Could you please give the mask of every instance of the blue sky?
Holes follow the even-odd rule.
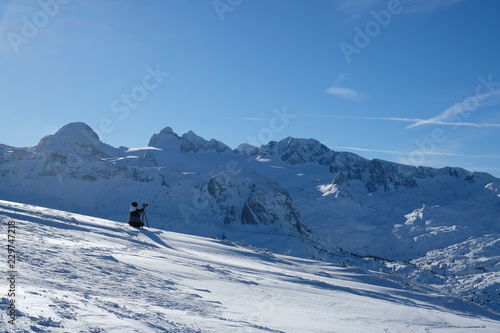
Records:
[[[0,115],[3,119],[0,143],[16,146],[34,146],[45,134],[52,134],[68,122],[83,121],[90,125],[106,143],[116,146],[145,147],[151,136],[169,125],[179,135],[191,130],[207,139],[215,138],[234,148],[245,142],[258,145],[288,137],[315,138],[334,150],[354,152],[368,158],[378,158],[408,164],[438,167],[459,166],[472,171],[486,171],[500,178],[500,2],[493,0],[302,0],[129,1],[65,0],[18,0],[0,2]]]

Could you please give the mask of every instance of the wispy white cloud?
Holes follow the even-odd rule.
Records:
[[[370,120],[389,120],[394,121],[411,122],[415,122],[423,120],[421,119],[408,118],[388,117],[373,117],[355,116],[337,115],[333,115],[329,114],[327,115],[311,114],[307,113],[303,115],[312,117],[327,118],[342,118],[349,119]]]
[[[326,90],[325,93],[340,97],[348,100],[355,101],[361,101],[366,99],[366,95],[360,92],[353,89],[342,87],[338,84],[344,80],[346,76],[345,74],[341,74],[332,84],[331,87]]]
[[[444,125],[450,123],[445,121],[446,120],[452,118],[458,119],[458,121],[452,123],[455,125],[482,127],[500,127],[498,124],[478,124],[462,122],[462,118],[460,115],[466,112],[473,111],[485,106],[492,106],[500,103],[500,88],[483,94],[469,97],[460,102],[456,103],[438,115],[426,120],[420,120],[409,126],[406,128],[411,128],[427,124],[435,124]]]
[[[457,157],[478,158],[491,158],[500,159],[500,154],[480,154],[476,155],[444,152],[436,152],[426,151],[424,155],[443,156],[453,156]],[[342,149],[359,151],[383,153],[397,155],[409,155],[415,152],[413,151],[409,152],[401,151],[386,150],[374,149],[363,148],[353,147],[329,147],[335,149]]]
[[[324,91],[328,94],[334,95],[342,98],[354,101],[358,101],[363,100],[361,93],[352,89],[339,87],[333,87],[333,86]]]
[[[401,155],[406,154],[406,152],[396,151],[387,150],[373,149],[364,148],[350,147],[345,147],[339,146],[341,147],[330,147],[328,148],[335,149],[342,149],[358,151],[370,152],[385,153],[390,154]]]
[[[449,126],[467,126],[471,127],[492,128],[500,128],[500,123],[482,123],[458,122],[452,122],[440,121],[436,120],[431,122],[429,120],[414,118],[387,117],[372,117],[356,116],[334,115],[324,115],[312,114],[306,113],[305,116],[324,118],[343,118],[347,119],[370,120],[384,120],[389,121],[410,122],[415,123],[406,128],[414,127],[418,124],[430,123],[438,125]]]
[[[438,121],[434,121],[431,123],[436,125],[453,126],[466,126],[470,127],[487,128],[500,128],[500,124],[496,123],[480,123],[460,122],[450,122]],[[418,125],[411,125],[406,128],[414,127]],[[424,121],[425,123],[429,123],[425,120]]]

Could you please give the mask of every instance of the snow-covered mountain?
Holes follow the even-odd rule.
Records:
[[[245,243],[218,240],[154,229],[133,229],[124,223],[31,205],[0,201],[0,218],[2,233],[6,236],[8,228],[15,231],[15,273],[9,273],[11,293],[0,296],[0,327],[7,332],[97,332],[118,333],[141,332],[197,333],[272,332],[276,333],[387,332],[410,332],[491,333],[500,331],[500,316],[429,287],[408,282],[398,276],[334,263],[309,260],[275,254],[254,248]]]
[[[332,151],[316,140],[289,138],[257,147],[245,144],[233,150],[216,139],[206,140],[191,132],[179,136],[169,127],[152,136],[147,148],[112,147],[100,141],[90,127],[82,123],[70,123],[53,135],[45,136],[35,148],[18,148],[0,145],[0,199],[34,204],[126,222],[130,201],[149,202],[148,215],[150,224],[159,229],[240,241],[281,254],[288,252],[296,256],[332,261],[342,257],[345,262],[384,270],[438,286],[460,297],[478,302],[496,311],[500,311],[499,251],[500,227],[500,180],[486,173],[473,173],[460,168],[442,168],[414,167],[375,159],[369,160],[352,153]],[[483,253],[486,257],[476,258],[476,253]],[[372,260],[357,260],[369,256]],[[466,254],[458,254],[463,247]]]

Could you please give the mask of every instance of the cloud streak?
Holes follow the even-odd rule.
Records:
[[[394,121],[411,122],[415,122],[423,120],[421,119],[408,118],[388,117],[371,117],[357,116],[335,115],[322,115],[305,113],[306,116],[322,118],[342,118],[349,119],[370,120],[390,120]]]
[[[325,89],[325,93],[343,98],[349,100],[358,102],[363,100],[367,97],[362,93],[353,89],[343,87],[339,86],[339,82],[340,82],[345,79],[346,75],[347,74],[340,74],[338,78],[332,83],[331,87],[326,90]]]
[[[478,158],[493,158],[500,159],[500,154],[496,155],[486,154],[475,155],[465,154],[454,153],[442,152],[427,152],[426,150],[425,155],[442,156],[453,156],[457,157]],[[397,155],[411,155],[414,151],[410,152],[398,151],[387,150],[373,149],[362,148],[352,147],[329,147],[335,149],[343,149],[359,151],[383,153]]]
[[[328,94],[337,96],[348,100],[355,101],[359,101],[363,100],[363,95],[360,93],[352,89],[332,86],[325,91]]]
[[[469,97],[460,102],[456,103],[435,117],[425,120],[420,120],[406,128],[411,128],[427,124],[441,124],[439,125],[447,124],[446,119],[454,118],[460,120],[453,123],[457,125],[462,124],[470,126],[483,127],[500,127],[498,124],[477,124],[462,122],[460,122],[461,118],[460,115],[466,112],[475,110],[485,106],[492,106],[500,103],[500,89],[496,89],[487,93]]]
[[[458,122],[448,122],[435,119],[434,118],[430,119],[406,118],[394,117],[372,117],[356,116],[334,115],[326,115],[310,114],[306,113],[305,116],[323,118],[342,118],[347,119],[370,120],[384,120],[389,121],[410,122],[415,123],[406,128],[410,128],[425,124],[431,124],[449,126],[465,126],[483,128],[500,128],[500,124],[496,123],[482,123]]]

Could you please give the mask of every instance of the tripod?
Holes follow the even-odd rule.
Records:
[[[149,228],[149,224],[145,208],[141,213],[141,221],[142,223],[147,225],[148,229]]]

